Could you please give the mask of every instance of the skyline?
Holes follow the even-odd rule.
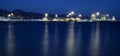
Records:
[[[75,11],[75,14],[81,14],[87,16],[88,16],[92,13],[99,11],[100,12],[107,13],[111,15],[116,16],[116,18],[120,18],[119,14],[120,15],[119,9],[120,10],[119,6],[120,6],[119,2],[120,2],[119,0],[98,0],[100,1],[96,0],[75,0],[77,1],[71,0],[67,1],[61,0],[50,0],[52,1],[46,0],[34,0],[36,1],[32,0],[24,0],[26,1],[22,0],[8,0],[10,1],[1,0],[0,5],[0,9],[5,9],[11,11],[15,9],[19,9],[30,12],[41,13],[45,13],[60,14],[65,14],[70,12],[71,11]]]

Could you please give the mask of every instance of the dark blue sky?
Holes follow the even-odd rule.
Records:
[[[69,11],[73,10],[77,13],[76,14],[82,13],[81,14],[85,15],[89,15],[89,17],[91,13],[99,11],[101,12],[105,12],[110,14],[112,17],[112,15],[118,17],[116,18],[120,18],[120,3],[119,5],[120,1],[120,0],[0,0],[0,9],[5,9],[11,11],[15,9],[20,9],[31,12],[44,13],[46,12],[51,13],[56,13],[60,14],[69,12]]]

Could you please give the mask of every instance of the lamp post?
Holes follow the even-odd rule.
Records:
[[[108,20],[109,20],[109,14],[106,15]]]
[[[43,19],[43,21],[48,21],[48,13],[45,13],[45,15]]]
[[[112,18],[112,21],[115,21],[116,20],[114,15]]]
[[[99,20],[99,17],[100,13],[98,11],[96,14],[96,20]]]
[[[74,20],[73,16],[75,13],[76,12],[72,11],[68,14],[72,17],[70,18],[73,22]]]
[[[65,16],[68,18],[69,16],[70,15]]]
[[[98,12],[95,14],[98,16],[101,14]]]
[[[45,17],[47,18],[48,17],[48,13],[45,13]]]
[[[80,13],[76,19],[78,22],[82,20],[81,19],[82,15]]]
[[[12,16],[15,14],[11,13],[11,17]]]
[[[74,15],[74,11],[71,11],[71,14]]]
[[[108,17],[109,17],[109,14],[105,15]]]
[[[15,14],[12,13],[8,14],[8,17],[15,16],[13,15]]]
[[[70,13],[67,15],[71,16],[73,14]]]
[[[56,13],[55,15],[56,19],[58,16]]]
[[[83,16],[80,14],[77,16],[80,18]]]
[[[10,18],[13,18],[11,17],[15,15],[12,13],[11,13],[6,16],[8,16],[8,20],[10,20]]]
[[[91,20],[96,20],[96,15],[94,14],[91,15]]]
[[[57,19],[58,15],[56,13],[55,15],[55,19],[54,17],[53,21],[59,21]]]
[[[11,14],[8,14],[8,17],[11,17]]]

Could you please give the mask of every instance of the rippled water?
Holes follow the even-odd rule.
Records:
[[[3,56],[120,56],[120,22],[85,22],[77,23],[59,22],[0,22],[0,55]]]

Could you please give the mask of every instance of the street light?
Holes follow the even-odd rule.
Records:
[[[11,17],[12,16],[15,14],[11,13]]]
[[[48,13],[45,13],[43,20],[46,21],[48,21],[48,17],[47,19],[48,16]]]
[[[69,17],[69,15],[66,16]]]
[[[112,21],[115,21],[116,20],[114,15],[112,18]]]
[[[109,14],[105,15],[108,17],[109,17]]]
[[[45,17],[48,17],[48,13],[45,13]]]
[[[77,16],[82,17],[82,15],[80,14]]]
[[[96,20],[97,20],[101,19],[99,17],[100,13],[98,11],[96,14]]]
[[[110,19],[109,18],[109,14],[106,14],[106,17],[109,21]]]
[[[71,11],[72,16],[74,13],[74,11]]]
[[[13,18],[14,14],[12,13],[11,13],[7,15],[9,19],[12,18]]]
[[[73,15],[71,14],[73,13],[69,13],[69,16]]]
[[[95,14],[98,16],[101,14],[98,12]]]
[[[96,14],[92,14],[91,16],[91,20],[96,20]]]
[[[11,17],[11,14],[8,14],[8,17]]]
[[[92,13],[92,17],[95,17],[94,13],[93,15]]]
[[[57,18],[58,16],[56,13],[55,17]]]

